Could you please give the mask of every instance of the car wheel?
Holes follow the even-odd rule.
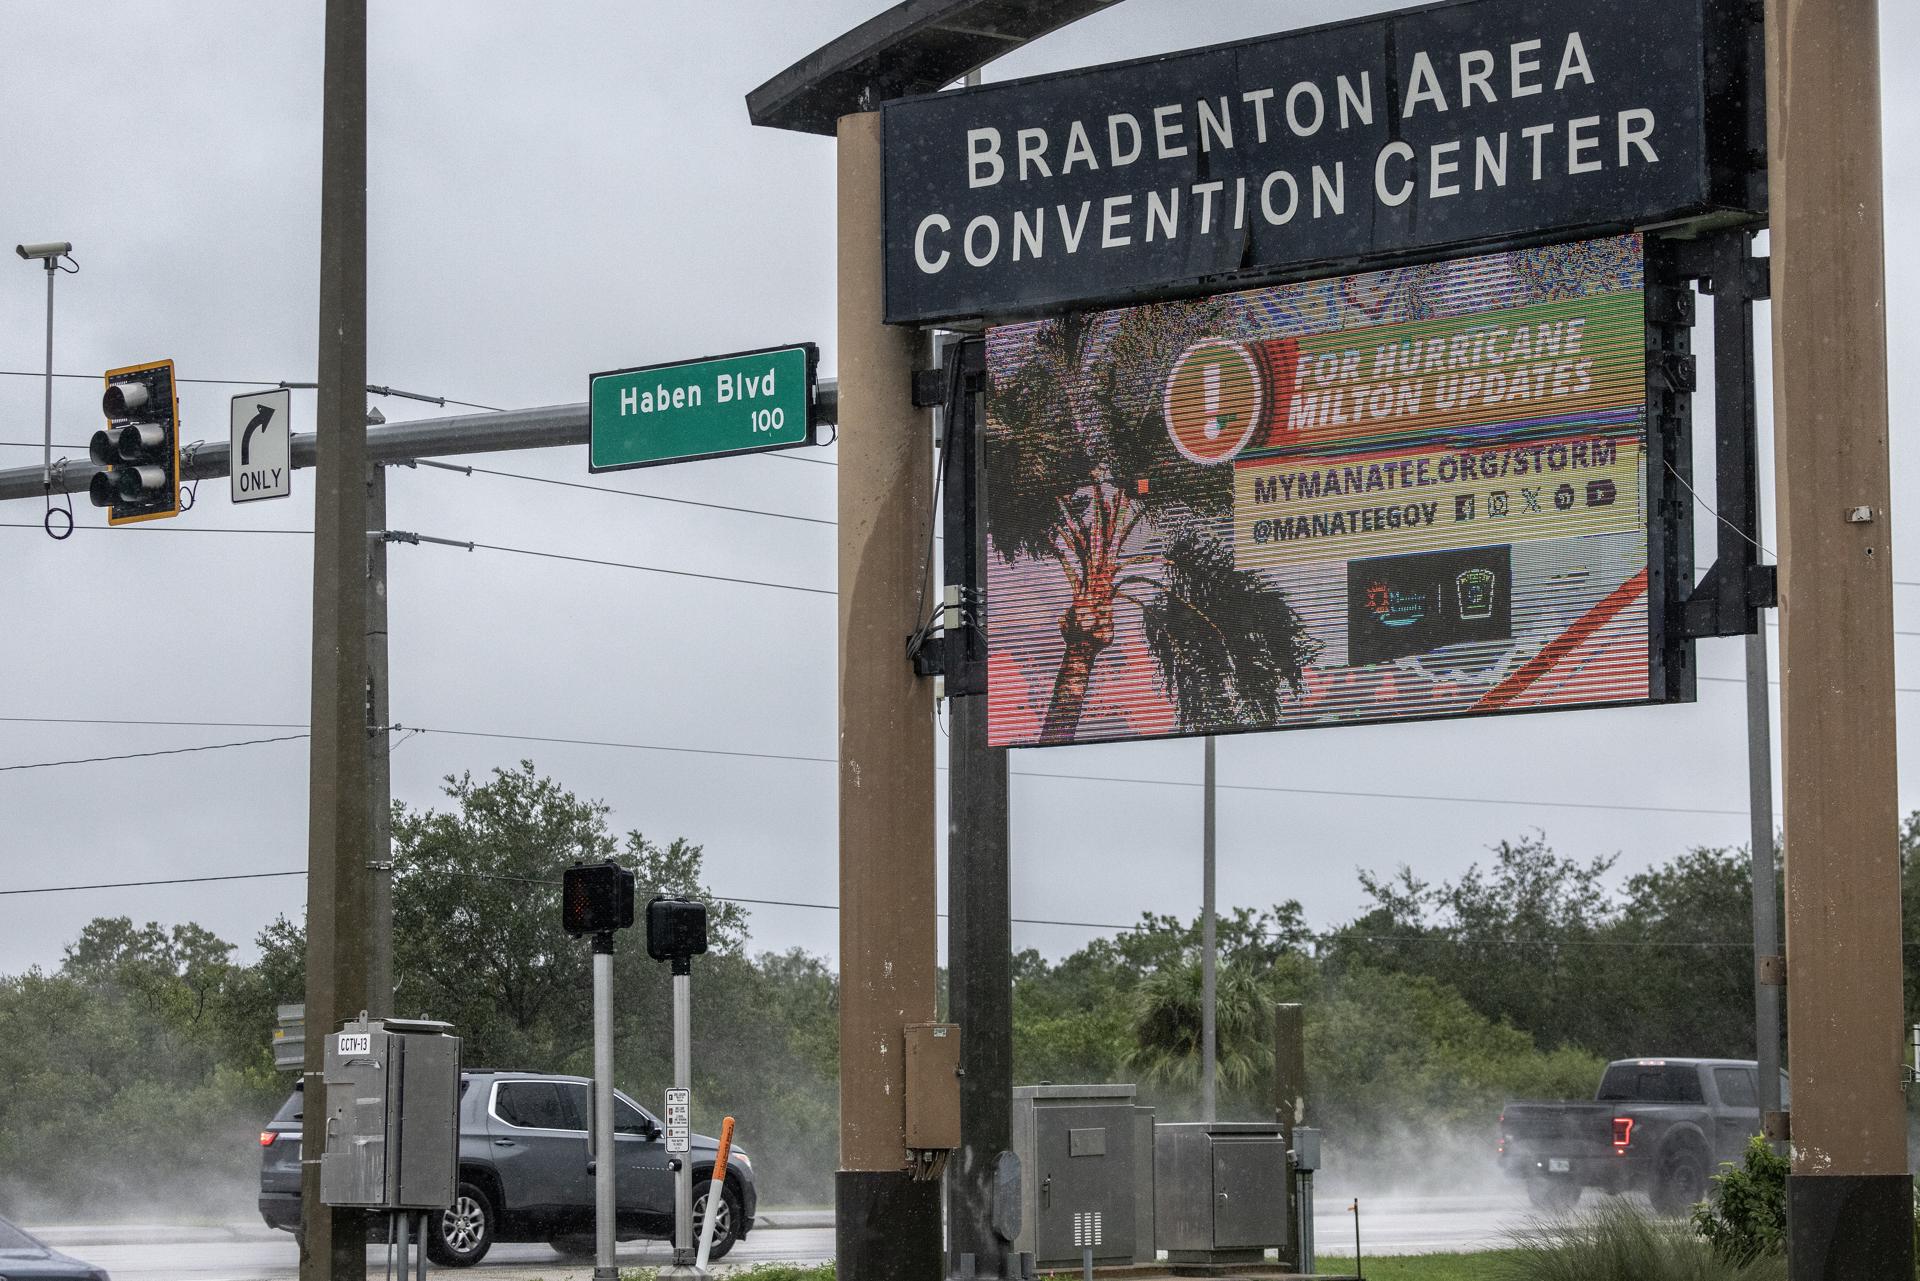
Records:
[[[1556,1178],[1549,1176],[1536,1175],[1526,1178],[1526,1189],[1530,1204],[1537,1209],[1555,1213],[1563,1213],[1571,1210],[1578,1205],[1583,1191],[1582,1186],[1568,1178]]]
[[[428,1244],[428,1257],[443,1266],[466,1267],[479,1262],[488,1252],[493,1243],[496,1229],[496,1212],[488,1196],[474,1184],[463,1182],[459,1186],[454,1202],[437,1216],[432,1216]]]
[[[714,1261],[723,1258],[738,1240],[740,1226],[743,1221],[743,1212],[738,1192],[731,1183],[722,1184],[722,1194],[716,1216],[714,1232],[709,1258]],[[693,1203],[694,1243],[697,1249],[708,1205],[711,1181],[703,1183]]]
[[[1706,1199],[1708,1194],[1708,1182],[1705,1164],[1699,1153],[1688,1147],[1676,1145],[1661,1152],[1650,1197],[1654,1209],[1661,1214],[1678,1217],[1687,1214],[1693,1205]]]

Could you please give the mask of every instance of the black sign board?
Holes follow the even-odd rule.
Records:
[[[1480,641],[1505,642],[1512,640],[1511,610],[1512,578],[1510,546],[1497,546],[1409,554],[1348,562],[1348,665],[1358,668]]]
[[[1085,71],[900,100],[883,105],[887,322],[1026,315],[1437,256],[1469,248],[1502,247],[1686,221],[1755,221],[1764,215],[1762,78],[1757,7],[1714,0],[1465,0]]]

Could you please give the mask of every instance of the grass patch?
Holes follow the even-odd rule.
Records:
[[[1786,1281],[1785,1261],[1780,1258],[1762,1258],[1749,1263],[1737,1263],[1722,1257],[1684,1221],[1655,1220],[1629,1203],[1614,1201],[1583,1215],[1540,1220],[1512,1234],[1513,1248],[1489,1274],[1489,1281]]]
[[[831,1263],[812,1265],[799,1265],[776,1263],[764,1263],[732,1270],[727,1269],[723,1262],[711,1265],[715,1275],[743,1281],[835,1281],[835,1265]],[[658,1270],[651,1268],[621,1270],[621,1281],[656,1281]]]
[[[1464,1253],[1438,1253],[1395,1256],[1362,1256],[1365,1281],[1484,1281],[1497,1274],[1494,1269],[1516,1252],[1504,1250]],[[1350,1256],[1324,1255],[1316,1252],[1315,1264],[1317,1272],[1335,1275],[1353,1276],[1353,1260]]]

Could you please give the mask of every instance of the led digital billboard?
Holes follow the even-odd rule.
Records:
[[[988,332],[985,463],[990,741],[1005,747],[1669,701],[1692,696],[1683,650],[1669,650],[1662,625],[1668,572],[1684,570],[1686,509],[1668,481],[1683,433],[1667,361],[1676,340],[1649,324],[1647,260],[1640,236],[1624,236],[995,327]]]

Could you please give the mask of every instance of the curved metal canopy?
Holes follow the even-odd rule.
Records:
[[[1109,6],[1114,0],[904,0],[817,49],[746,96],[752,124],[829,135],[842,115],[874,108],[887,99],[934,91],[1037,38]]]

